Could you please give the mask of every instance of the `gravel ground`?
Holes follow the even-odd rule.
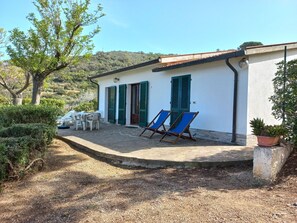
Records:
[[[292,222],[297,222],[297,193],[297,153],[293,154],[288,165],[281,174],[276,184],[264,187],[255,184],[252,178],[251,168],[197,169],[122,169],[94,159],[73,149],[62,141],[55,140],[49,151],[46,167],[43,171],[26,176],[22,181],[5,183],[0,198],[0,223],[13,222],[144,222]]]

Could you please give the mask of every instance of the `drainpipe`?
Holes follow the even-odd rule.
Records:
[[[97,85],[97,111],[99,111],[99,84],[95,82],[90,78],[88,78],[90,81],[91,82],[96,85]]]
[[[236,142],[236,136],[237,116],[237,107],[238,89],[238,71],[230,64],[229,59],[228,57],[225,61],[227,66],[234,72],[234,82],[233,99],[233,112],[232,129],[232,137],[231,142],[234,143]]]

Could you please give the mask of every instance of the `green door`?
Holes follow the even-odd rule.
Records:
[[[171,84],[171,111],[172,111],[171,115],[171,119],[170,123],[173,124],[173,123],[176,119],[182,112],[186,112],[190,111],[190,91],[191,79],[191,75],[183,75],[185,76],[172,77]]]
[[[112,86],[114,87],[108,87],[108,122],[112,123],[116,123],[116,86]]]
[[[118,124],[125,125],[126,123],[126,91],[127,87],[124,83],[124,85],[119,85],[119,98],[118,115]]]
[[[147,126],[148,112],[148,82],[146,81],[140,83],[140,98],[139,115],[139,126],[143,127]]]

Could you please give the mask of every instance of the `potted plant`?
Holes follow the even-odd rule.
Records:
[[[280,141],[280,137],[285,135],[286,133],[286,129],[281,125],[265,125],[263,119],[258,118],[254,118],[254,119],[250,121],[250,125],[252,128],[252,130],[253,134],[257,136],[258,144],[260,146],[269,147],[273,146],[278,145]]]

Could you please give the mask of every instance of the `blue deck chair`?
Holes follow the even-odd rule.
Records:
[[[166,110],[164,110],[162,109],[157,115],[148,125],[139,136],[140,136],[147,130],[154,132],[148,137],[150,138],[156,133],[164,134],[164,133],[166,130],[164,123],[168,117],[169,117],[171,112]],[[158,130],[160,129],[158,128],[163,127],[163,131]]]
[[[199,113],[200,112],[183,112],[174,122],[169,129],[165,133],[160,140],[160,143],[162,140],[168,142],[175,143],[180,139],[178,138],[190,139],[194,141],[196,141],[192,136],[189,129],[192,122]],[[176,139],[172,141],[168,140],[165,140],[166,135],[167,136],[174,136],[177,138]],[[189,135],[188,136],[183,134],[187,133]]]

